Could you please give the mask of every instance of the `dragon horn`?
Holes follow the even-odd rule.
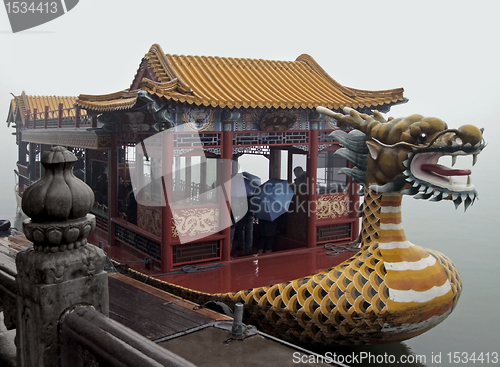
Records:
[[[337,113],[336,113],[331,110],[327,108],[322,106],[318,106],[316,109],[317,112],[325,115],[330,116],[337,119],[345,117],[344,115]]]
[[[355,110],[348,107],[344,107],[343,111],[345,115],[338,113],[336,113],[327,108],[320,106],[319,105],[316,109],[318,113],[333,117],[342,124],[346,124],[355,129],[359,130],[368,135],[373,128],[380,123],[386,122],[380,113],[377,112],[375,116],[376,119],[368,115],[359,113]]]

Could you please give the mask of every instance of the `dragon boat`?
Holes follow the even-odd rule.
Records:
[[[482,135],[482,130],[472,125],[466,125],[453,129],[440,119],[418,115],[386,120],[377,112],[371,116],[346,108],[344,115],[319,106],[319,113],[329,115],[354,129],[349,132],[338,130],[331,134],[345,146],[336,152],[353,163],[354,167],[341,170],[361,185],[364,199],[360,211],[362,226],[359,238],[359,251],[350,258],[327,270],[287,282],[233,292],[209,294],[159,280],[154,282],[157,286],[198,303],[204,303],[216,300],[232,306],[238,301],[246,305],[246,320],[264,331],[295,343],[308,345],[357,344],[373,344],[398,342],[420,335],[443,321],[456,306],[462,289],[460,274],[450,259],[441,253],[415,245],[407,239],[402,225],[401,208],[403,194],[433,201],[452,200],[456,207],[463,204],[466,210],[477,198],[477,193],[470,179],[471,170],[450,168],[437,163],[441,156],[451,156],[454,165],[458,156],[471,156],[474,164],[485,145]],[[467,176],[466,181],[457,180],[456,176]]]
[[[440,157],[473,155],[473,162],[484,147],[481,129],[468,125],[452,130],[440,119],[415,115],[386,121],[381,114],[406,101],[403,88],[369,91],[345,87],[330,77],[310,55],[301,55],[293,61],[166,55],[157,43],[147,51],[128,89],[109,94],[72,97],[29,96],[24,92],[12,100],[7,122],[15,127],[19,153],[16,193],[21,198],[28,187],[42,177],[41,157],[54,146],[63,145],[76,156],[74,175],[87,183],[96,195],[91,213],[96,217],[96,228],[89,241],[103,246],[111,258],[130,266],[128,274],[200,304],[215,301],[233,307],[237,302],[245,303],[245,320],[263,331],[295,343],[324,345],[396,342],[419,335],[445,319],[455,307],[462,287],[459,273],[447,257],[412,244],[406,239],[401,221],[401,199],[404,194],[433,201],[448,200],[468,208],[478,196],[469,178],[470,170],[447,168],[437,163]],[[251,174],[296,187],[288,211],[277,219],[281,224],[271,253],[256,256],[262,219],[254,222],[254,238],[246,248],[237,250],[243,240],[231,232],[240,216],[232,202],[233,186],[227,184],[239,174],[233,162],[238,162]],[[305,168],[306,191],[299,190],[302,184],[293,184],[296,166]],[[355,250],[327,257],[323,247]],[[202,268],[212,272],[192,272]]]

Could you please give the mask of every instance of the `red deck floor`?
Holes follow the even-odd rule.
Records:
[[[164,281],[207,293],[215,293],[235,291],[274,284],[287,281],[314,274],[320,271],[328,269],[351,257],[354,253],[349,251],[333,256],[327,255],[328,251],[320,246],[314,249],[303,249],[291,251],[279,251],[257,256],[243,256],[227,262],[216,262],[196,264],[198,271],[192,272],[183,272],[180,268],[169,274],[162,274],[158,268],[152,269],[147,269],[143,259],[131,254],[128,249],[117,246],[110,246],[103,240],[104,249],[110,258],[122,264],[127,264],[130,268]],[[221,265],[206,271],[203,267],[217,264]],[[91,238],[89,242],[97,244],[96,238]]]

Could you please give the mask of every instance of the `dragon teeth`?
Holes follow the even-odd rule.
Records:
[[[435,192],[432,198],[430,198],[430,201],[441,201],[443,197],[443,193],[439,191],[435,190],[437,191]]]
[[[473,201],[470,197],[466,197],[468,198],[464,201],[464,210],[465,212],[468,208],[473,202]]]
[[[467,177],[467,185],[470,186],[471,184],[471,179],[470,175],[468,176]]]
[[[454,166],[455,165],[457,160],[457,156],[455,155],[453,155],[452,158],[452,166]]]
[[[473,166],[477,163],[477,160],[478,154],[474,154],[473,157],[473,164],[472,162]]]

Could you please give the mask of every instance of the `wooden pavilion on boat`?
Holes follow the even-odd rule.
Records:
[[[357,186],[347,177],[337,172],[348,165],[347,160],[333,153],[341,146],[329,134],[337,127],[335,119],[317,114],[315,108],[320,105],[339,111],[346,106],[371,115],[374,110],[387,113],[391,106],[406,102],[402,88],[378,91],[368,91],[345,87],[334,80],[309,55],[301,55],[294,61],[277,61],[239,58],[166,55],[156,43],[144,57],[128,89],[107,95],[81,95],[77,97],[45,97],[29,96],[23,93],[12,100],[8,123],[15,123],[19,155],[17,166],[20,197],[27,186],[43,176],[40,157],[54,145],[64,145],[79,158],[73,171],[95,190],[95,204],[92,212],[97,218],[97,232],[113,246],[120,246],[149,259],[165,273],[179,266],[204,262],[231,260],[231,232],[229,227],[200,238],[199,234],[222,219],[228,207],[227,196],[215,197],[211,208],[197,205],[199,196],[236,172],[228,172],[218,163],[221,159],[237,161],[244,155],[266,156],[269,178],[281,178],[293,183],[293,167],[303,165],[307,174],[307,190],[297,190],[276,242],[276,250],[290,251],[316,247],[330,242],[347,243],[356,239],[359,231],[359,221],[356,210]],[[162,177],[167,161],[174,167],[171,179],[152,184],[134,196],[131,173],[143,177]],[[146,139],[165,131],[161,147],[147,155],[139,154]],[[192,200],[183,200],[181,205],[169,205],[160,198],[165,193],[181,192]],[[179,240],[180,232],[197,239],[185,243]]]

